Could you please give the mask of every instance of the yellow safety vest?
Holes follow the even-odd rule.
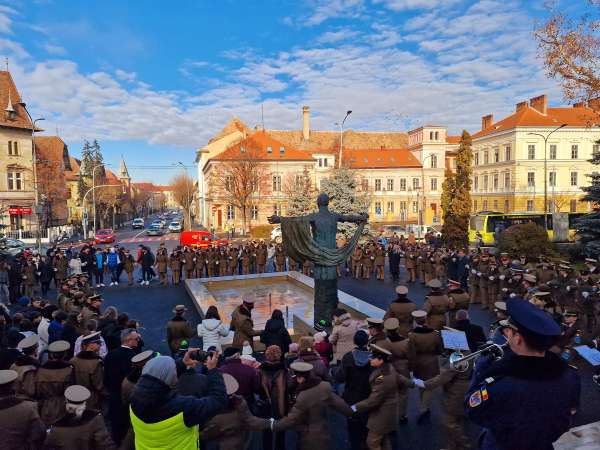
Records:
[[[199,432],[198,426],[188,427],[185,425],[183,412],[167,419],[156,423],[145,423],[136,416],[130,406],[130,417],[135,436],[135,448],[138,450],[168,450],[172,449],[183,450],[198,450]]]

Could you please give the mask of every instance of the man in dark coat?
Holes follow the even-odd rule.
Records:
[[[487,339],[481,326],[471,323],[468,312],[465,310],[458,310],[456,313],[456,322],[454,328],[461,331],[465,332],[470,351],[475,352],[481,345],[486,343]]]
[[[26,337],[15,329],[11,329],[8,333],[7,338],[7,347],[0,350],[0,370],[8,370],[15,362],[21,355],[21,351],[17,347],[20,341]]]
[[[398,245],[394,245],[392,250],[388,253],[388,259],[389,269],[392,276],[393,281],[396,282],[399,280],[399,268],[401,257],[400,248]]]
[[[221,372],[230,374],[238,381],[239,385],[238,394],[244,397],[250,407],[253,405],[254,394],[258,393],[260,385],[260,379],[255,368],[242,364],[240,356],[241,352],[240,348],[234,347],[228,347],[224,353],[225,361],[220,368]]]

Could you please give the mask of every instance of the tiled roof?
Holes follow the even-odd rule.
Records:
[[[446,138],[446,142],[449,144],[459,144],[461,139],[461,137],[460,135],[456,136],[452,136],[448,135]]]
[[[78,175],[80,168],[81,161],[71,156],[69,156],[70,170],[65,170],[65,179],[68,181],[75,181],[78,179]],[[36,140],[37,142],[37,137]]]
[[[220,139],[236,131],[244,132],[249,135],[252,132],[250,128],[248,128],[238,117],[232,118],[220,132],[208,142],[211,143]]]
[[[106,178],[102,181],[103,184],[116,185],[120,185],[121,183],[120,179],[111,171],[107,169],[105,169]]]
[[[548,108],[546,114],[544,114],[526,104],[521,109],[501,120],[495,123],[490,127],[474,134],[471,138],[475,139],[517,127],[557,127],[564,123],[569,126],[582,127],[588,127],[596,124],[600,124],[600,116],[590,108],[586,107],[570,107]]]
[[[311,153],[298,150],[274,138],[267,132],[261,130],[254,133],[245,139],[212,158],[213,161],[241,160],[245,157],[262,161],[315,161]]]
[[[159,191],[158,186],[156,186],[152,183],[148,182],[139,182],[137,183],[132,183],[133,187],[140,190],[151,192],[155,192]]]
[[[156,190],[162,192],[168,192],[173,191],[173,187],[169,185],[155,185]]]
[[[409,151],[405,149],[393,149],[355,150],[347,150],[344,148],[343,158],[344,164],[347,164],[350,168],[357,169],[373,169],[396,168],[420,168],[421,165],[418,159]]]
[[[70,168],[69,164],[69,159],[65,158],[66,146],[64,142],[60,137],[54,136],[36,136],[35,139],[37,159],[43,161],[62,161],[67,172]]]
[[[19,103],[21,99],[20,95],[12,78],[11,74],[7,71],[0,71],[0,126],[5,126],[19,128],[31,129],[31,124],[27,115],[23,107]],[[5,111],[9,102],[9,98],[13,108],[16,114],[13,120],[9,119]]]

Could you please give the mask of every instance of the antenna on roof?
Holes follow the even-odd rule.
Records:
[[[265,129],[264,120],[264,103],[261,103],[261,122],[263,133]]]
[[[5,57],[5,62],[6,70],[8,73],[9,69],[9,61],[8,57]]]

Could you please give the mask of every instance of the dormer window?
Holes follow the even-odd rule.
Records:
[[[270,146],[267,147],[267,152],[268,154],[272,154],[273,152],[272,147]]]
[[[16,119],[16,112],[13,107],[11,99],[10,92],[9,93],[8,103],[5,111],[6,117],[8,120],[12,120]]]
[[[245,151],[246,151],[244,146],[240,146],[240,153],[245,153]]]
[[[279,151],[280,155],[286,154],[285,153],[285,149],[282,145],[279,149]]]

